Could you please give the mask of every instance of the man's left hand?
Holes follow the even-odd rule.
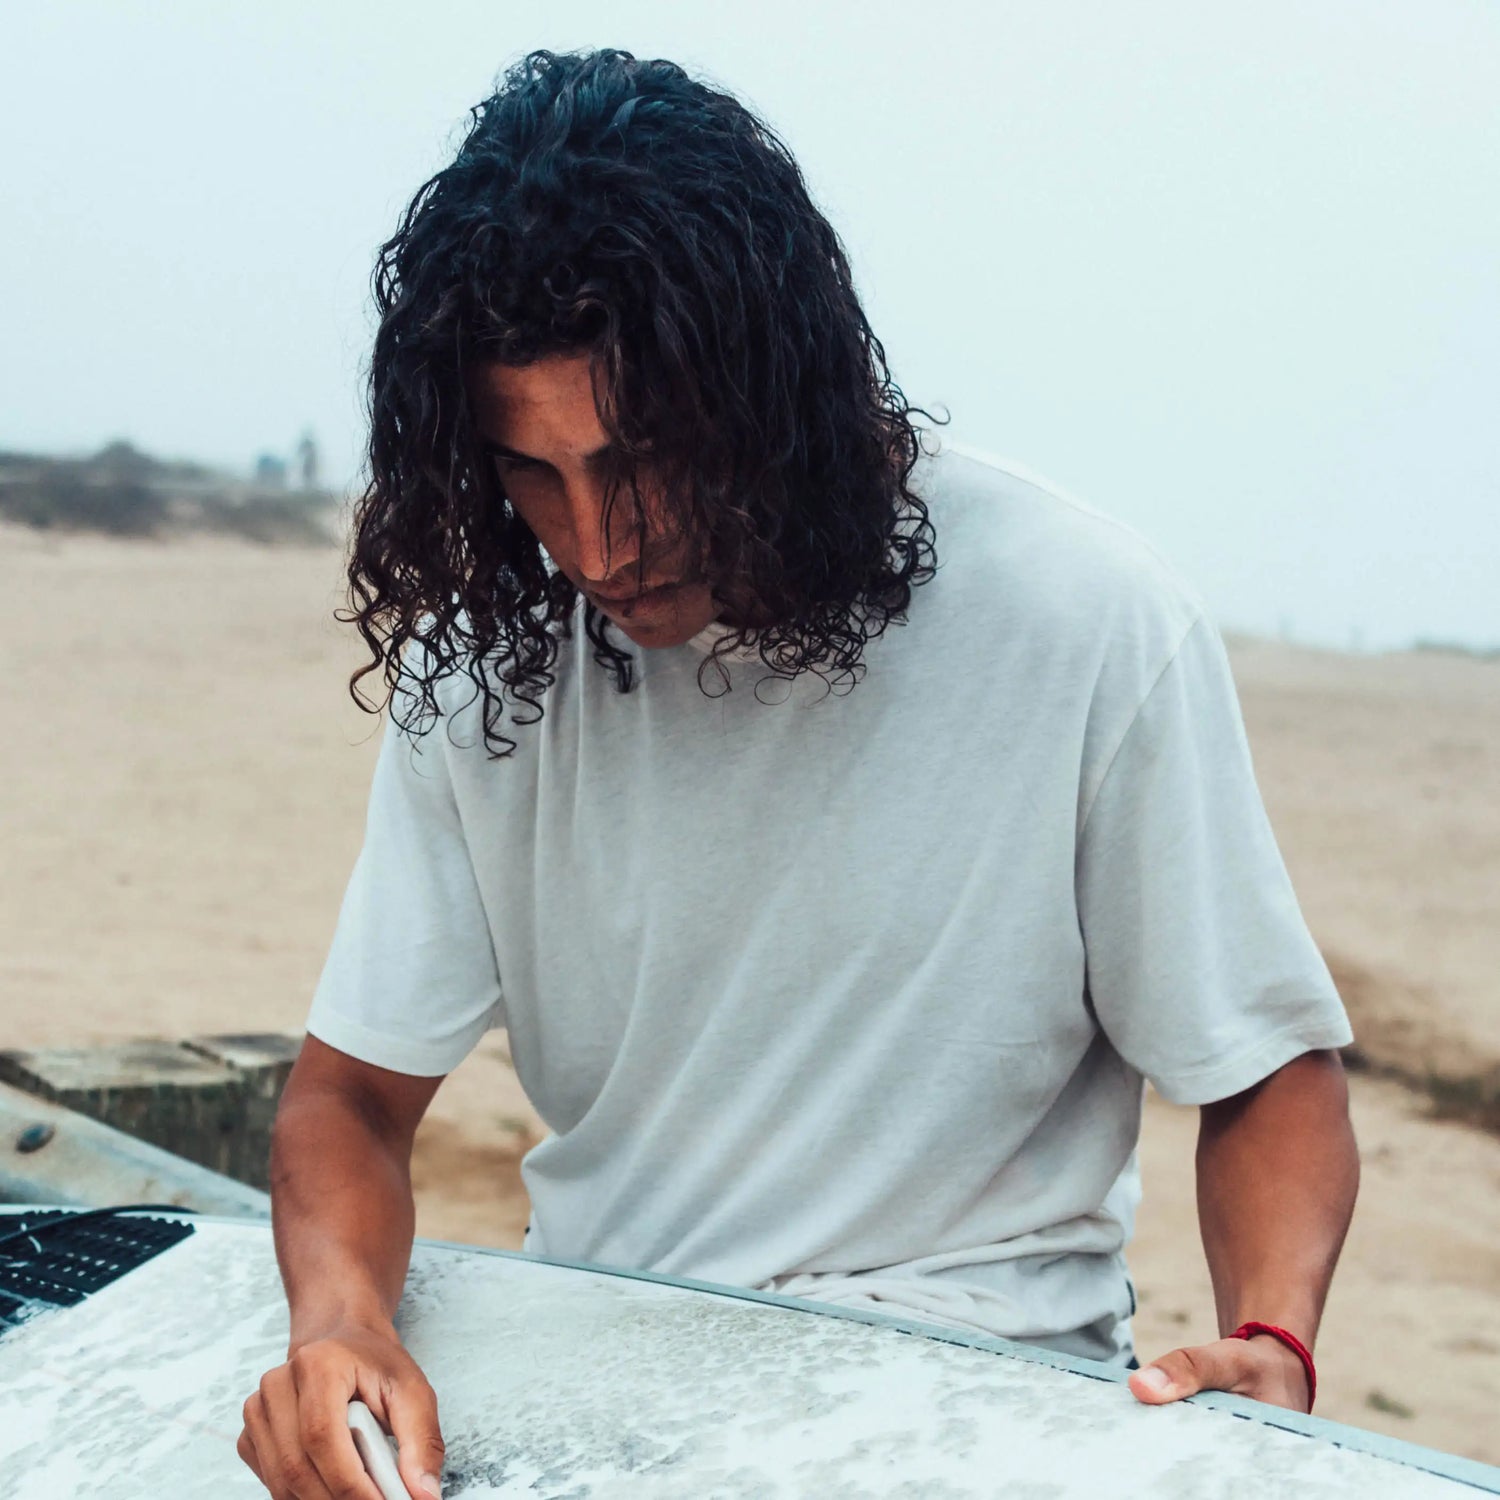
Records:
[[[1309,1395],[1306,1373],[1296,1354],[1272,1336],[1258,1335],[1248,1339],[1223,1339],[1204,1345],[1178,1349],[1132,1373],[1128,1383],[1133,1394],[1144,1404],[1165,1405],[1205,1390],[1224,1390],[1303,1413],[1308,1411]]]

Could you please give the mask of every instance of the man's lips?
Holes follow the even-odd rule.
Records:
[[[680,586],[675,581],[651,586],[643,590],[618,595],[608,594],[592,590],[587,591],[591,598],[601,603],[622,604],[638,600],[652,594],[662,593]]]

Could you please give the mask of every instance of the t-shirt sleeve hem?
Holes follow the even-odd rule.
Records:
[[[1171,1104],[1200,1106],[1228,1098],[1249,1088],[1307,1051],[1342,1048],[1353,1040],[1346,1016],[1316,1018],[1279,1031],[1252,1049],[1174,1075],[1147,1074],[1154,1088]]]
[[[375,1031],[336,1013],[315,1010],[306,1023],[306,1031],[334,1049],[377,1067],[411,1076],[440,1077],[450,1072],[469,1054],[488,1028],[487,1017],[469,1027],[457,1036],[440,1041],[413,1039]]]

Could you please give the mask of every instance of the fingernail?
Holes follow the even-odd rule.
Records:
[[[1158,1367],[1148,1367],[1140,1373],[1140,1382],[1151,1390],[1158,1393],[1164,1393],[1171,1388],[1172,1382],[1166,1373]]]
[[[419,1483],[421,1488],[428,1494],[434,1497],[434,1500],[440,1500],[441,1494],[441,1485],[438,1476],[429,1472],[421,1475]]]

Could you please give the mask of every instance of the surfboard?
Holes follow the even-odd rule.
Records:
[[[1500,1490],[1500,1469],[1221,1394],[1158,1409],[1138,1405],[1114,1368],[904,1321],[723,1286],[418,1240],[397,1324],[436,1389],[448,1451],[443,1490],[448,1500],[515,1497],[539,1500],[862,1500],[1012,1496],[1022,1500],[1241,1496],[1376,1500],[1449,1500]],[[288,1323],[269,1228],[255,1222],[182,1215],[193,1230],[72,1306],[26,1308],[0,1334],[0,1469],[7,1499],[251,1500],[266,1493],[235,1454],[242,1403],[264,1371],[284,1359]]]

